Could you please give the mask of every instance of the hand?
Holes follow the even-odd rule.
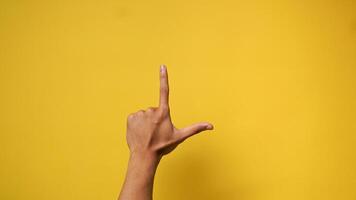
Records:
[[[169,95],[168,76],[166,67],[162,65],[160,68],[160,91],[159,108],[149,108],[145,111],[141,110],[128,116],[127,123],[127,141],[131,154],[136,154],[153,155],[159,158],[175,149],[178,145],[186,139],[200,132],[207,130],[212,130],[213,128],[212,124],[205,122],[197,123],[187,127],[180,129],[175,128],[171,121],[169,104],[168,99]]]

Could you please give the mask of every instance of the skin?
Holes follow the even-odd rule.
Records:
[[[188,138],[203,131],[213,129],[213,125],[207,122],[201,122],[179,129],[174,126],[171,120],[169,104],[169,92],[167,68],[163,65],[160,68],[160,91],[159,106],[155,108],[151,107],[145,111],[141,110],[128,116],[127,121],[127,132],[126,137],[129,149],[130,149],[130,154],[126,176],[121,192],[119,196],[119,200],[152,200],[153,186],[155,173],[162,157],[171,152],[181,143]]]

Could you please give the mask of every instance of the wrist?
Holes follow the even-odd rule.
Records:
[[[158,163],[159,164],[161,157],[162,156],[160,156],[154,152],[146,151],[131,151],[130,154],[130,162],[139,163],[141,166],[142,164],[147,165],[157,167]]]

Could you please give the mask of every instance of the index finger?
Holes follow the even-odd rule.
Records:
[[[168,78],[167,69],[165,65],[161,65],[160,68],[160,98],[159,107],[167,109],[169,106],[168,99],[169,101],[169,91]]]

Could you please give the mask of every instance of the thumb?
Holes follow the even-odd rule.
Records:
[[[203,131],[210,130],[214,129],[213,128],[213,125],[209,123],[205,122],[199,122],[201,123],[196,123],[192,125],[186,127],[179,130],[178,139],[181,141],[183,141],[188,138],[194,135]]]

